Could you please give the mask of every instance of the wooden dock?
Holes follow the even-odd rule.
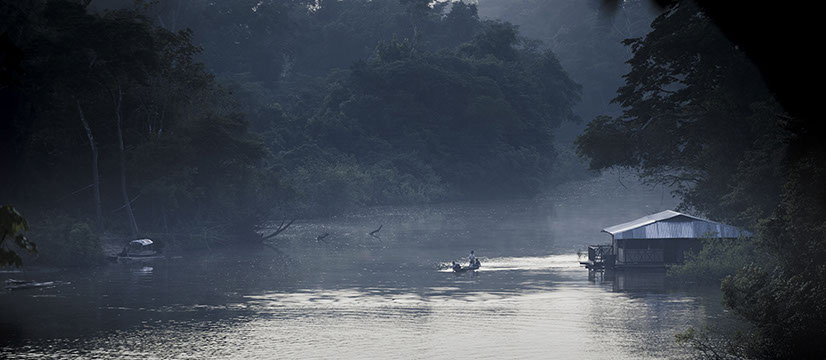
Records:
[[[590,245],[588,248],[588,261],[581,261],[580,263],[590,270],[597,270],[612,269],[615,264],[616,256],[613,252],[613,245]]]

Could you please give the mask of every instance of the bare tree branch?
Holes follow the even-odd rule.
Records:
[[[294,218],[285,224],[285,222],[283,219],[281,222],[274,232],[268,235],[262,237],[262,241],[276,236],[288,228],[296,219]]]
[[[370,232],[369,234],[370,236],[380,240],[382,239],[379,236],[375,235],[382,229],[383,225],[382,223],[376,230]]]

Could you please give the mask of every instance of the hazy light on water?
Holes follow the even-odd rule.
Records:
[[[0,308],[5,309],[2,327],[6,336],[0,340],[0,358],[108,358],[131,359],[158,358],[290,358],[313,359],[350,358],[394,358],[429,359],[446,357],[484,359],[515,358],[671,358],[687,355],[674,341],[673,334],[722,314],[718,292],[692,293],[665,291],[661,275],[624,276],[613,282],[590,282],[575,253],[578,244],[592,242],[592,238],[562,237],[558,234],[598,233],[598,224],[614,222],[593,214],[610,214],[615,218],[625,217],[606,206],[588,208],[580,198],[568,201],[448,204],[427,208],[381,208],[343,218],[299,222],[278,244],[284,251],[222,252],[187,254],[146,265],[115,265],[92,271],[37,273],[3,273],[4,277],[44,277],[67,281],[70,285],[20,294],[0,293]],[[473,248],[483,262],[480,271],[458,274],[438,269],[455,260],[464,263]],[[381,240],[366,235],[382,223]],[[322,232],[331,233],[325,242],[313,240]]]

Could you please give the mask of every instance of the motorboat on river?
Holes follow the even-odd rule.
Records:
[[[477,258],[474,263],[467,266],[462,266],[458,263],[454,262],[452,268],[453,271],[457,273],[461,273],[469,271],[473,271],[477,270],[481,267],[481,263]]]
[[[116,260],[120,262],[129,261],[140,261],[156,259],[162,257],[159,251],[155,249],[154,242],[150,239],[138,239],[130,241],[120,254],[116,255]]]

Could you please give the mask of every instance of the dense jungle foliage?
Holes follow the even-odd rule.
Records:
[[[186,2],[146,2],[49,0],[16,3],[2,8],[4,67],[1,202],[14,204],[32,222],[31,238],[39,244],[41,261],[62,264],[84,263],[100,251],[100,236],[130,237],[147,236],[183,247],[262,241],[255,231],[272,219],[333,215],[355,206],[531,196],[572,174],[556,175],[555,130],[564,122],[578,120],[572,111],[582,88],[570,79],[553,53],[520,35],[516,25],[479,19],[476,5],[444,2],[429,6],[427,1],[278,1]]]
[[[778,104],[754,64],[713,25],[695,3],[683,1],[671,6],[652,23],[653,31],[645,37],[626,40],[635,55],[629,62],[632,68],[614,100],[624,108],[621,116],[599,116],[588,124],[586,132],[577,139],[578,151],[589,159],[592,169],[619,167],[635,169],[644,180],[677,186],[684,208],[757,231],[750,241],[708,241],[701,252],[690,256],[686,265],[672,270],[672,275],[690,280],[722,281],[725,305],[748,322],[752,327],[728,339],[716,350],[696,331],[683,334],[681,340],[697,345],[708,357],[729,358],[824,358],[826,350],[820,339],[826,338],[823,298],[826,294],[826,267],[822,260],[826,254],[822,232],[826,227],[825,147],[815,119],[787,114]]]

